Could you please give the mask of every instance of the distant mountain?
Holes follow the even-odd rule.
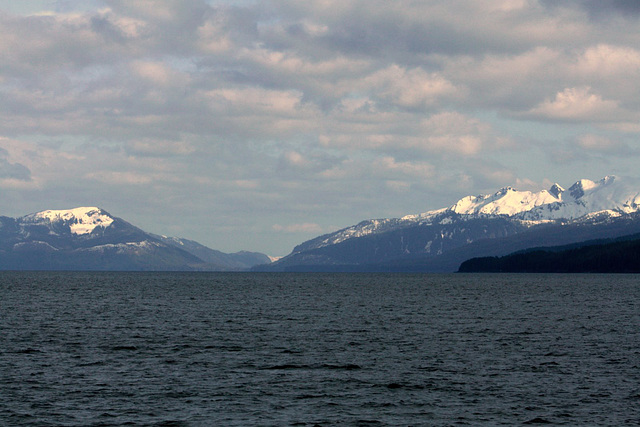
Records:
[[[264,254],[255,252],[242,251],[234,253],[224,253],[220,251],[212,249],[194,241],[181,238],[153,235],[151,235],[164,243],[186,251],[204,261],[205,263],[217,266],[220,269],[232,271],[239,270],[245,270],[257,265],[271,263],[270,257]]]
[[[207,271],[245,270],[257,264],[269,262],[269,258],[262,254],[242,252],[237,254],[227,254],[207,248],[195,242],[152,235],[97,207],[81,207],[67,210],[47,210],[18,218],[0,217],[0,269],[64,270],[172,270]]]
[[[640,273],[640,233],[621,238],[584,242],[580,244],[576,244],[558,247],[548,247],[531,249],[500,257],[489,257],[473,258],[462,263],[458,272],[524,272],[547,273]]]
[[[597,238],[616,237],[640,231],[640,180],[608,176],[596,182],[585,179],[579,180],[567,190],[556,184],[541,192],[518,191],[511,187],[505,187],[493,194],[465,197],[449,207],[399,218],[367,220],[353,226],[305,242],[295,248],[291,254],[270,265],[256,268],[275,271],[456,271],[461,262],[473,257],[503,255],[533,246],[560,245]]]

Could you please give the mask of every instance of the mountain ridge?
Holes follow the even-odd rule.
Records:
[[[131,270],[230,271],[245,270],[257,264],[270,262],[266,255],[252,252],[242,252],[235,254],[228,254],[208,248],[194,241],[151,234],[97,207],[78,207],[64,210],[46,210],[16,218],[0,217],[0,269],[66,270]]]
[[[549,228],[557,230],[568,227],[577,231],[564,234],[570,243],[580,236],[587,238],[589,226],[594,233],[617,221],[636,221],[640,206],[640,180],[609,175],[596,182],[586,179],[578,180],[566,190],[557,183],[552,185],[550,189],[537,192],[516,190],[512,187],[504,187],[493,194],[463,197],[448,207],[396,218],[375,219],[362,221],[355,225],[311,239],[296,246],[293,252],[263,269],[272,271],[316,269],[323,265],[328,269],[372,270],[382,270],[391,263],[403,264],[404,260],[423,258],[426,265],[432,265],[434,269],[426,271],[440,271],[435,264],[438,258],[445,260],[444,253],[464,252],[461,248],[486,239],[503,239],[526,232],[545,232]],[[611,227],[612,232],[621,233],[617,227]],[[496,250],[494,255],[501,255],[500,250]],[[422,267],[414,265],[418,270],[423,271]],[[459,265],[464,259],[456,259]]]

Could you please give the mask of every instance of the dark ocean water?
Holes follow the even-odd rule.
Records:
[[[518,425],[544,423],[574,425],[638,425],[640,421],[640,277],[619,275],[384,275],[360,274],[66,273],[0,272],[0,425],[69,426],[100,425],[228,426],[269,425],[325,426],[332,425]]]

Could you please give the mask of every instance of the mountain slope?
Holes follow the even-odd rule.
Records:
[[[47,210],[18,218],[0,217],[0,269],[69,270],[219,270],[245,269],[251,266],[250,261],[240,268],[241,263],[236,263],[232,268],[228,264],[219,264],[201,258],[185,248],[167,243],[119,218],[113,216],[98,207],[81,207],[67,210]],[[194,246],[206,247],[193,242]]]
[[[521,272],[554,273],[640,273],[640,233],[621,238],[586,242],[581,244],[557,247],[536,248],[500,257],[489,257],[473,258],[462,263],[458,271],[463,272]]]
[[[455,271],[461,262],[471,257],[485,255],[504,255],[511,251],[526,248],[525,242],[539,242],[541,236],[561,244],[590,239],[590,235],[600,233],[629,234],[625,229],[637,223],[640,206],[640,181],[609,176],[597,182],[583,179],[578,181],[567,190],[555,183],[550,189],[538,192],[518,191],[508,186],[491,195],[467,196],[449,207],[400,218],[368,220],[327,235],[321,236],[298,245],[291,254],[264,268],[268,270],[381,271]]]
[[[270,258],[266,255],[261,253],[245,251],[233,253],[224,253],[220,251],[212,249],[194,241],[181,238],[153,235],[156,238],[164,243],[184,250],[196,256],[208,264],[218,266],[218,269],[231,271],[244,270],[260,264],[267,264],[271,262]]]

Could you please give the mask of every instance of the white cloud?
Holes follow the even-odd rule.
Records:
[[[618,123],[607,123],[601,126],[605,129],[611,130],[615,132],[624,133],[640,133],[640,123],[636,122],[622,122]]]
[[[311,234],[327,228],[318,224],[348,225],[363,218],[414,212],[445,205],[457,197],[502,185],[538,182],[557,173],[581,177],[581,167],[599,170],[608,158],[606,173],[635,173],[634,134],[640,133],[640,40],[636,14],[596,13],[596,2],[503,1],[392,2],[379,0],[233,2],[194,0],[147,1],[105,0],[100,5],[72,0],[50,12],[31,7],[28,14],[0,13],[0,112],[0,173],[6,202],[27,212],[68,203],[97,204],[107,202],[124,217],[148,218],[145,208],[167,212],[150,227],[171,226],[222,250],[257,249],[254,237],[239,233],[249,223],[263,246],[293,246],[303,231]],[[575,161],[561,169],[548,159],[554,155]],[[184,208],[195,218],[181,228],[174,224],[184,219]],[[216,231],[195,230],[197,224],[215,222]]]
[[[282,225],[276,224],[272,226],[273,230],[277,232],[295,233],[299,233],[316,234],[321,233],[323,230],[321,226],[315,223],[301,223],[299,224],[289,224],[284,226]]]
[[[587,149],[600,151],[601,150],[608,150],[616,145],[611,139],[597,135],[588,134],[581,136],[578,140],[578,145],[582,147]]]
[[[185,85],[189,83],[189,77],[183,73],[178,72],[172,69],[163,62],[155,61],[136,60],[131,63],[131,70],[144,81],[148,82],[153,85],[162,87],[164,86],[180,84]]]
[[[218,22],[209,20],[205,22],[202,26],[198,28],[198,43],[200,50],[208,54],[222,54],[230,51],[233,45],[227,33]]]
[[[490,137],[491,130],[489,125],[478,120],[470,118],[456,112],[445,112],[435,115],[424,121],[421,124],[427,149],[456,152],[463,155],[470,155],[479,152]]]
[[[621,156],[633,154],[632,150],[623,141],[600,135],[592,134],[585,134],[578,137],[576,141],[577,147],[588,152],[595,153],[613,155],[621,155]]]
[[[578,59],[575,65],[577,72],[587,76],[594,76],[615,78],[619,78],[625,76],[633,76],[637,77],[640,73],[640,51],[634,48],[623,46],[616,46],[605,44],[600,44],[588,47]]]
[[[193,145],[187,141],[164,140],[160,140],[152,138],[141,138],[143,139],[134,140],[127,144],[127,151],[134,155],[164,156],[183,155],[188,155],[194,153],[196,149]]]
[[[566,88],[562,92],[558,92],[553,100],[548,99],[528,112],[529,116],[555,120],[586,121],[601,121],[610,120],[618,114],[618,102],[611,100],[605,100],[600,95],[592,93],[591,87],[580,87],[576,88]]]
[[[437,73],[428,73],[420,68],[407,69],[394,64],[389,67],[374,73],[365,78],[360,88],[375,93],[377,97],[390,104],[405,108],[422,108],[434,105],[442,98],[454,96],[458,91],[453,84]]]
[[[383,157],[373,162],[373,170],[383,175],[400,177],[401,176],[413,176],[422,179],[427,179],[433,177],[435,170],[434,166],[429,163],[425,162],[398,161],[392,157]]]
[[[133,172],[111,171],[100,171],[98,172],[91,172],[86,174],[83,178],[90,180],[95,180],[110,185],[119,185],[117,186],[126,185],[145,186],[150,184],[154,181],[154,177],[149,175]]]
[[[324,146],[358,150],[366,149],[379,151],[392,150],[417,150],[427,153],[451,153],[463,156],[470,156],[485,151],[508,148],[512,145],[508,138],[498,135],[490,124],[454,111],[444,111],[422,119],[412,115],[396,114],[387,112],[367,111],[361,109],[342,119],[346,122],[335,130],[351,133],[322,134],[321,142]]]

